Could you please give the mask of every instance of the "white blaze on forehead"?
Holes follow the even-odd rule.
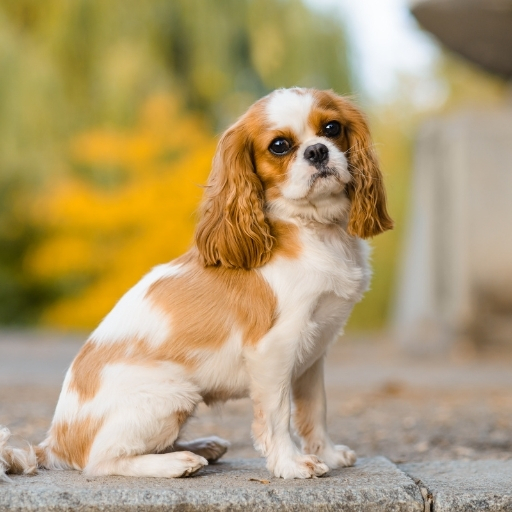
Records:
[[[290,128],[298,135],[307,131],[308,127],[307,121],[314,103],[314,98],[312,94],[302,89],[281,89],[274,92],[271,96],[267,104],[266,111],[271,128],[276,129]]]

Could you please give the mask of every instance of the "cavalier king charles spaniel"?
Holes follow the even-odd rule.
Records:
[[[393,227],[386,208],[385,190],[365,117],[350,101],[330,91],[294,88],[277,90],[255,103],[220,139],[204,195],[193,246],[184,256],[155,268],[123,296],[88,339],[68,370],[47,439],[39,445],[22,449],[8,446],[9,429],[0,428],[0,477],[7,479],[6,473],[31,473],[40,468],[83,470],[86,475],[115,475],[174,478],[190,475],[225,454],[229,443],[214,436],[189,442],[178,441],[182,427],[201,401],[209,404],[250,396],[254,410],[252,433],[255,447],[266,458],[267,468],[275,476],[285,478],[308,478],[322,476],[332,468],[354,465],[357,455],[346,446],[333,444],[327,433],[324,382],[324,359],[329,346],[339,337],[352,309],[368,288],[370,277],[366,239]],[[302,443],[299,449],[291,435],[291,420]]]

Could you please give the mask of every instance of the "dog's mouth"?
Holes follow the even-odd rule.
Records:
[[[335,168],[326,166],[318,169],[318,171],[311,176],[309,182],[309,186],[311,187],[319,180],[324,178],[333,177],[339,181],[340,180],[340,176],[338,172]]]

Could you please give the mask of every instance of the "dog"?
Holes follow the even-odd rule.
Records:
[[[178,441],[180,430],[201,401],[209,404],[250,396],[255,411],[252,432],[255,448],[265,457],[268,470],[278,478],[317,478],[333,468],[354,465],[357,455],[346,446],[333,444],[327,433],[323,368],[327,348],[339,337],[353,307],[368,288],[371,274],[366,239],[392,228],[382,178],[364,115],[351,101],[330,91],[295,88],[277,90],[253,104],[220,138],[205,191],[193,245],[188,252],[170,263],[157,266],[119,300],[85,343],[67,372],[48,437],[39,445],[22,449],[8,446],[9,429],[0,429],[0,473],[5,480],[8,473],[34,473],[38,468],[83,470],[85,475],[114,475],[175,478],[190,475],[223,455],[230,443],[215,437],[188,442]],[[302,444],[300,450],[290,435],[291,418]]]

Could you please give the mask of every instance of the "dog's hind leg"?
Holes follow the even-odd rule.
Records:
[[[181,372],[170,363],[144,366],[125,365],[121,364],[110,368],[104,373],[104,382],[101,390],[89,404],[97,416],[103,413],[102,423],[93,441],[84,473],[90,475],[111,475],[172,478],[191,475],[208,463],[206,459],[189,451],[182,451],[170,453],[161,453],[167,446],[171,446],[177,439],[181,428],[201,398],[195,385],[187,380]]]
[[[171,414],[164,419],[149,418],[143,414],[138,422],[130,422],[126,415],[121,415],[112,419],[103,426],[92,447],[88,463],[83,472],[89,475],[111,475],[174,478],[184,476],[189,476],[208,464],[207,459],[190,451],[177,451],[169,453],[161,453],[161,446],[172,444],[179,434],[180,428],[188,416],[188,412],[181,410]]]
[[[207,460],[200,456],[188,451],[160,454],[150,454],[120,457],[115,459],[105,460],[84,469],[86,474],[95,476],[102,475],[114,475],[140,477],[175,478],[189,476],[193,474],[208,464]]]

